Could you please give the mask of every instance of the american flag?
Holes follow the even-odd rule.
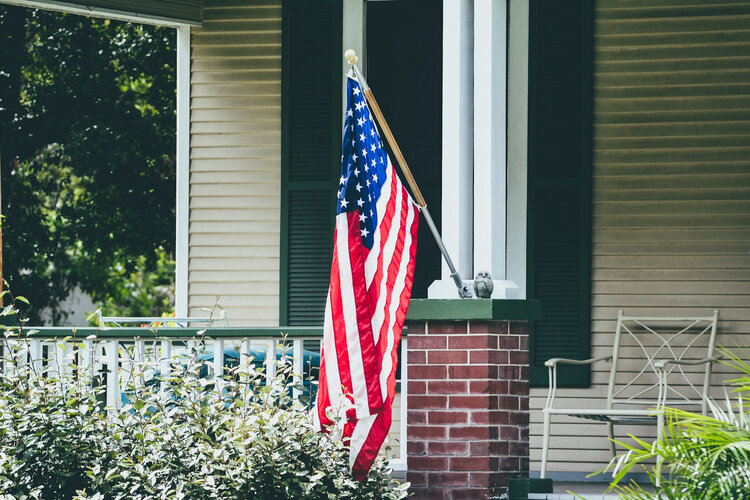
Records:
[[[343,441],[349,440],[351,469],[354,477],[360,480],[366,476],[390,429],[396,382],[397,350],[411,294],[416,250],[419,209],[403,186],[388,157],[359,84],[350,72],[348,79],[348,98],[344,127],[331,278],[327,299],[316,415],[323,430],[333,423],[326,410],[336,411],[349,406]]]

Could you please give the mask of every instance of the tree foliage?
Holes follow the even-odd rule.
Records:
[[[161,247],[168,257],[174,254],[176,37],[173,29],[0,5],[0,171],[2,175],[3,208],[4,274],[14,290],[30,298],[38,309],[51,308],[54,322],[65,318],[58,305],[76,286],[101,303],[119,295],[123,284],[115,278],[134,274],[138,265],[147,272],[156,270],[158,257],[154,250]],[[40,318],[32,311],[27,311],[33,321]]]
[[[175,300],[175,287],[174,280],[175,262],[162,247],[154,251],[156,258],[152,265],[145,255],[138,257],[132,270],[127,269],[120,262],[110,269],[109,285],[107,293],[100,303],[101,309],[109,316],[159,316],[173,309]]]

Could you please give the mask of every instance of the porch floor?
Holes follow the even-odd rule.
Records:
[[[573,481],[554,481],[553,486],[553,493],[533,493],[528,496],[528,500],[614,500],[620,498],[618,494],[611,492],[605,493],[608,486],[607,482],[599,482],[583,481],[579,482]],[[653,492],[653,488],[649,485],[641,484],[644,489],[649,492]]]

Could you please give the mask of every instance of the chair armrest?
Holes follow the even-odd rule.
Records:
[[[694,360],[688,360],[666,359],[660,360],[655,362],[654,366],[658,369],[662,371],[667,364],[684,365],[698,365],[716,361],[720,358],[704,358],[706,359]]]
[[[562,358],[551,358],[545,362],[545,366],[550,367],[556,367],[557,364],[563,364],[582,365],[591,364],[600,361],[607,361],[612,359],[612,355],[608,355],[584,360],[577,360]]]
[[[582,365],[588,365],[600,361],[605,361],[613,359],[611,355],[607,355],[583,360],[577,360],[562,358],[553,358],[549,359],[545,362],[545,366],[548,367],[549,375],[549,386],[547,399],[545,405],[545,409],[553,408],[557,385],[557,364]]]

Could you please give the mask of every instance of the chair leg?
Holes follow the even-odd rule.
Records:
[[[663,462],[663,457],[660,453],[657,456],[655,471],[655,476],[656,480],[655,485],[657,488],[660,487],[661,477],[661,473]],[[657,442],[660,443],[663,438],[664,430],[664,414],[660,413],[657,417]]]
[[[542,479],[546,477],[547,460],[548,456],[550,435],[551,420],[551,416],[548,412],[544,412],[543,429],[543,443],[541,469],[540,476]]]
[[[616,448],[614,440],[614,425],[611,421],[607,423],[610,449],[613,459],[616,455]]]

